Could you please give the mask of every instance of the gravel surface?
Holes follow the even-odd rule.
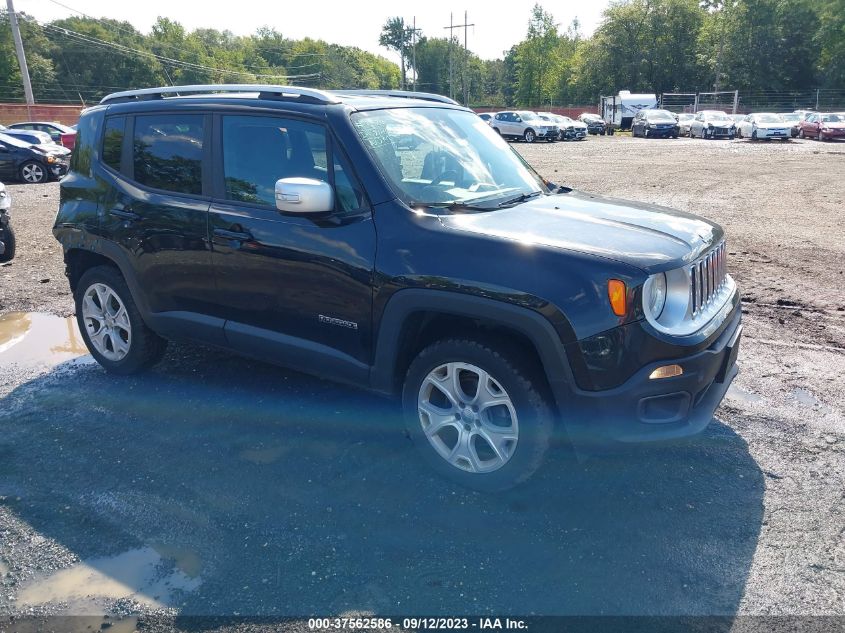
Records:
[[[580,463],[562,448],[526,486],[496,497],[467,492],[431,476],[396,429],[394,404],[371,395],[203,348],[172,344],[165,361],[145,376],[110,377],[84,357],[55,364],[56,349],[69,350],[39,334],[41,351],[0,368],[0,615],[89,614],[71,626],[133,630],[140,613],[146,631],[178,625],[184,615],[445,614],[845,615],[845,373],[844,237],[841,215],[845,193],[843,174],[845,144],[792,141],[784,145],[744,141],[654,140],[615,136],[581,142],[516,146],[544,176],[576,188],[690,210],[723,224],[729,237],[730,267],[743,291],[744,332],[739,377],[706,433],[696,441],[648,448]],[[0,268],[0,313],[29,327],[67,328],[66,320],[15,316],[14,311],[38,311],[64,317],[74,312],[57,245],[49,233],[58,200],[57,184],[10,187],[19,254],[11,265]]]

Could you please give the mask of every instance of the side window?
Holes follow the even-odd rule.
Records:
[[[223,115],[222,120],[223,166],[226,199],[275,206],[275,184],[278,179],[292,177],[306,177],[329,181],[328,175],[325,131],[321,125],[296,120],[270,117]]]
[[[149,187],[180,193],[200,195],[202,191],[203,115],[158,115],[136,115],[133,143],[134,180]]]
[[[102,155],[102,161],[108,166],[120,172],[123,141],[125,129],[125,116],[107,118],[105,122]]]

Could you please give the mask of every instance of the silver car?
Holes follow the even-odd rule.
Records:
[[[551,122],[541,119],[536,113],[528,111],[504,111],[496,114],[492,122],[492,126],[504,139],[518,140],[520,139],[532,144],[536,139],[544,139],[551,142],[557,139],[559,134],[559,128]]]

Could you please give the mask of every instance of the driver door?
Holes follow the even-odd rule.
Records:
[[[218,292],[218,310],[225,323],[226,340],[241,351],[282,364],[300,366],[317,362],[320,375],[359,381],[366,375],[370,358],[372,294],[376,238],[369,204],[347,158],[324,126],[316,121],[277,116],[225,114],[215,115],[214,197],[209,210],[213,265]],[[323,180],[334,186],[335,211],[322,214],[285,214],[275,208],[275,184],[278,179],[294,177]]]

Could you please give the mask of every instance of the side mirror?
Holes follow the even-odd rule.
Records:
[[[327,182],[316,179],[297,177],[278,179],[275,185],[276,206],[279,211],[299,214],[326,213],[334,210],[334,193],[332,187]]]

